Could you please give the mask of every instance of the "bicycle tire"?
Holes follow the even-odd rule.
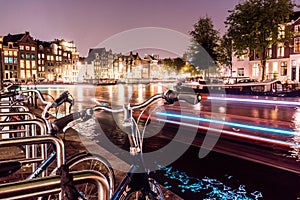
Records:
[[[151,192],[149,193],[152,193],[146,196],[144,194],[142,191],[136,191],[131,193],[126,196],[125,200],[164,200],[164,195],[160,186],[154,179],[150,178],[148,179],[149,183]]]
[[[109,185],[110,194],[109,195],[111,196],[114,190],[115,178],[113,170],[111,166],[106,159],[102,157],[97,155],[97,156],[90,154],[81,154],[66,162],[69,167],[70,172],[73,171],[90,170],[94,170],[100,172],[107,178]],[[96,186],[92,183],[84,183],[82,184],[76,185],[76,187],[81,193],[84,197],[90,200],[97,199],[98,199],[98,195]],[[59,195],[56,194],[48,196],[48,200],[58,199],[58,196]],[[52,175],[56,174],[57,168],[52,171],[50,175]]]

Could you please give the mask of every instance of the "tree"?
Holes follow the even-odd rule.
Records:
[[[200,17],[198,21],[198,22],[193,25],[194,29],[189,33],[192,37],[192,44],[188,52],[187,53],[188,57],[188,61],[194,66],[201,69],[208,70],[209,70],[209,67],[216,66],[215,62],[218,57],[217,49],[218,45],[219,37],[219,33],[216,29],[215,31],[211,18],[207,17],[203,18]]]
[[[264,80],[266,76],[265,72],[267,55],[267,49],[273,45],[281,43],[284,44],[290,41],[292,37],[292,31],[286,25],[293,13],[293,8],[297,5],[291,0],[246,0],[235,6],[234,10],[229,11],[230,15],[226,19],[225,23],[228,27],[228,35],[233,41],[233,50],[237,56],[247,53],[252,57],[253,53],[258,54],[262,69],[262,75],[261,79]]]
[[[220,64],[228,66],[230,69],[231,77],[232,75],[232,55],[233,53],[232,48],[233,50],[232,38],[229,37],[227,32],[226,32],[220,40],[220,44],[217,49],[218,55],[218,59],[217,59]]]

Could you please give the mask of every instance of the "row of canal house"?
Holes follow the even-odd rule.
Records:
[[[82,62],[80,68],[78,82],[85,82],[96,83],[102,79],[118,79],[122,80],[137,79],[149,79],[156,78],[158,75],[160,67],[159,64],[159,56],[146,55],[145,57],[141,58],[138,53],[129,52],[129,55],[123,55],[120,53],[118,54],[114,53],[110,50],[107,51],[105,48],[94,48],[89,50],[87,58]]]
[[[294,36],[293,40],[289,43],[285,44],[280,44],[274,45],[269,47],[268,52],[268,58],[266,64],[266,79],[277,79],[283,81],[289,80],[294,81],[300,82],[300,12],[295,12],[291,22],[286,25],[290,26],[294,32]],[[262,70],[258,56],[254,54],[251,58],[246,55],[238,57],[233,57],[232,61],[232,77],[250,77],[259,80],[261,79]],[[284,33],[285,27],[281,26],[282,30],[280,33],[279,37],[284,37]]]
[[[0,80],[9,79],[14,81],[23,82],[40,81],[44,80],[49,81],[72,82],[76,82],[78,78],[78,68],[77,63],[79,60],[79,54],[73,41],[68,42],[62,39],[56,39],[53,41],[43,41],[35,39],[27,32],[19,34],[10,34],[0,37]]]

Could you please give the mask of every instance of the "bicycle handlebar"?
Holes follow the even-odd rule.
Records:
[[[71,104],[72,106],[74,103],[74,101],[71,97],[70,99],[71,95],[68,91],[63,92],[54,102],[53,101],[51,107],[55,108],[59,106],[65,102],[67,102]]]
[[[129,110],[133,111],[132,110],[145,107],[149,105],[152,102],[158,99],[164,99],[168,104],[172,104],[177,101],[181,101],[182,100],[194,105],[200,102],[201,100],[201,96],[199,95],[187,94],[181,94],[176,92],[172,90],[168,90],[167,92],[161,94],[157,94],[151,97],[143,103],[135,105],[129,105],[125,106],[122,108],[118,109],[114,109],[105,105],[98,105],[92,108],[89,108],[85,110],[78,112],[73,113],[63,117],[55,120],[52,124],[52,125],[56,131],[60,131],[69,123],[75,120],[80,119],[86,120],[91,118],[93,115],[94,111],[99,110],[104,110],[113,113],[127,112]]]

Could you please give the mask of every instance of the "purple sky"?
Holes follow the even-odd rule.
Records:
[[[193,25],[201,17],[207,16],[212,18],[215,28],[223,33],[225,29],[224,22],[228,14],[228,10],[232,9],[240,0],[147,0],[80,0],[22,0],[24,1],[15,0],[3,1],[0,8],[0,22],[1,26],[0,35],[14,34],[29,31],[34,38],[43,40],[64,39],[68,41],[73,40],[75,43],[81,56],[86,56],[89,48],[96,47],[97,45],[115,34],[131,29],[145,27],[159,27],[174,30],[186,34],[193,29]],[[300,0],[295,1],[300,4]]]

